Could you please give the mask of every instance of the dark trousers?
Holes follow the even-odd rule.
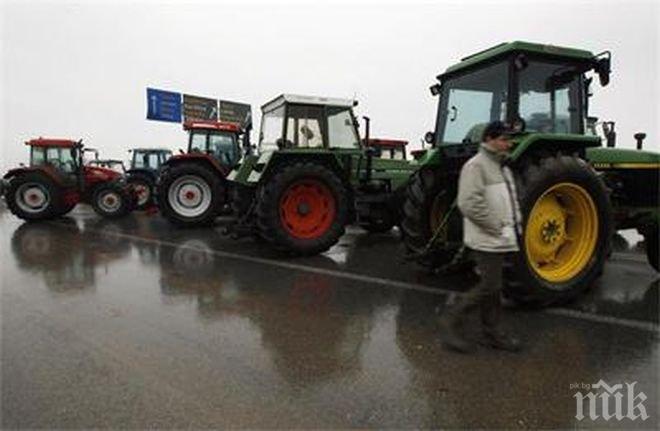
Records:
[[[502,252],[486,252],[475,250],[469,250],[476,262],[480,275],[480,279],[479,283],[461,297],[455,305],[449,311],[455,321],[462,320],[472,311],[479,308],[484,331],[489,332],[496,332],[500,324],[501,311],[500,294],[502,289],[503,275],[503,269],[505,260],[509,258],[512,253]]]

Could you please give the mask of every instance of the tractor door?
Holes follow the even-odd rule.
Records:
[[[237,135],[233,133],[223,132],[218,132],[210,131],[208,137],[208,147],[207,152],[220,162],[220,164],[231,168],[237,164],[240,158],[240,150]]]
[[[352,178],[357,179],[361,162],[363,165],[363,153],[360,146],[360,140],[356,125],[356,121],[353,115],[351,108],[330,106],[326,108],[327,118],[328,148],[337,155]]]

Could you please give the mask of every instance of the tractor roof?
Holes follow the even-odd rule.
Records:
[[[39,137],[25,142],[26,145],[34,147],[57,147],[72,148],[77,146],[79,142],[72,140],[68,139],[46,138]]]
[[[390,139],[379,139],[375,138],[373,139],[369,139],[368,144],[370,146],[382,147],[395,148],[403,147],[407,145],[409,141]]]
[[[87,162],[90,164],[123,164],[123,160],[113,159],[94,159]]]
[[[333,98],[327,97],[309,96],[289,94],[283,94],[279,96],[263,105],[261,109],[265,112],[278,108],[286,103],[312,105],[344,107],[349,108],[357,105],[357,101],[349,99]]]
[[[520,41],[515,41],[500,44],[466,57],[462,58],[460,62],[447,68],[445,72],[437,77],[440,78],[444,75],[451,74],[465,69],[497,58],[504,57],[512,53],[525,53],[538,55],[559,60],[578,61],[588,61],[594,59],[594,54],[586,50]]]
[[[205,120],[191,120],[185,122],[183,126],[185,130],[201,129],[208,130],[214,130],[234,132],[238,133],[242,132],[242,128],[238,123],[228,122],[221,122]]]
[[[172,151],[171,149],[163,148],[151,148],[144,147],[140,148],[134,148],[129,151],[134,152],[164,152],[171,153]]]

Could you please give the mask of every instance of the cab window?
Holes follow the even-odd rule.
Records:
[[[508,88],[508,63],[499,63],[468,74],[447,80],[443,85],[442,98],[438,115],[438,123],[441,134],[441,143],[451,143],[480,142],[482,129],[490,122],[496,120],[505,121],[507,116],[506,108]]]
[[[239,157],[235,140],[235,136],[227,133],[211,133],[209,136],[209,143],[208,149],[211,154],[222,163],[226,165],[233,165],[237,162]]]
[[[324,108],[320,106],[289,105],[287,116],[286,139],[285,146],[299,148],[316,148],[323,147],[325,142],[325,132],[323,124],[324,114]]]
[[[42,147],[32,147],[32,149],[31,164],[35,166],[42,165],[44,164],[45,160],[45,149]]]
[[[580,133],[580,115],[578,111],[580,91],[578,73],[570,82],[554,86],[549,78],[561,71],[566,70],[566,66],[550,63],[544,63],[534,62],[520,72],[519,77],[520,92],[519,97],[519,115],[525,122],[527,131],[546,133]]]
[[[189,152],[197,152],[206,153],[206,136],[207,138],[206,132],[193,132],[191,135]]]
[[[262,150],[275,149],[277,148],[278,142],[282,141],[283,126],[284,120],[284,105],[271,111],[265,112],[262,118],[260,141],[260,147]]]
[[[333,108],[328,108],[328,124],[329,146],[336,148],[357,148],[359,145],[359,140],[352,115],[351,116],[350,108]]]

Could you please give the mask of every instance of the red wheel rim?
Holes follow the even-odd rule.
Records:
[[[320,237],[329,230],[335,218],[336,210],[335,198],[329,188],[319,180],[305,179],[294,182],[286,189],[280,200],[280,218],[283,225],[289,234],[298,239],[315,239]]]

